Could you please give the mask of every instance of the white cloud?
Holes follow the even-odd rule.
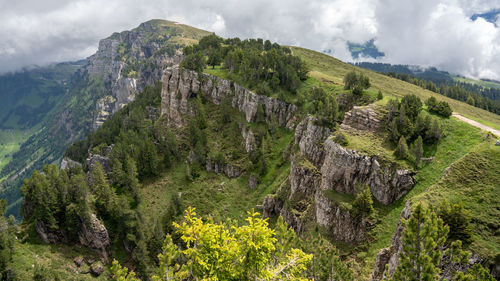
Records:
[[[346,45],[347,41],[361,43],[376,37],[375,45],[386,54],[385,61],[396,63],[431,65],[470,76],[500,79],[500,39],[499,28],[479,18],[475,22],[469,19],[471,15],[500,7],[500,0],[342,0],[256,0],[252,1],[222,0],[146,0],[142,1],[126,0],[74,0],[34,0],[16,1],[0,0],[0,72],[15,70],[27,65],[78,59],[88,56],[95,51],[98,41],[116,31],[130,29],[151,18],[162,18],[176,21],[213,31],[223,36],[247,38],[260,37],[285,44],[298,45],[318,50],[331,49],[333,55],[344,60],[352,60]]]

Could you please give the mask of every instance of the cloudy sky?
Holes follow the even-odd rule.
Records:
[[[273,0],[237,1],[233,0],[91,0],[0,0],[0,72],[14,71],[26,66],[85,58],[95,52],[99,40],[114,32],[133,28],[142,22],[155,18],[169,19],[212,31],[224,37],[258,37],[286,44],[296,45],[318,50],[332,50],[332,55],[345,61],[352,61],[346,42],[363,43],[374,38],[375,44],[384,55],[383,62],[432,66],[471,77],[500,79],[500,18],[489,22],[480,17],[474,21],[470,19],[473,14],[484,13],[500,7],[500,0]]]

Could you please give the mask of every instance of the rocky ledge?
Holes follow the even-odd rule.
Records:
[[[178,127],[183,126],[185,122],[182,116],[191,112],[188,101],[191,97],[201,94],[210,101],[218,105],[226,98],[230,99],[232,107],[237,109],[244,114],[247,122],[254,122],[257,118],[258,107],[261,106],[263,110],[266,122],[276,121],[279,126],[285,126],[291,129],[295,126],[297,107],[277,99],[261,95],[257,95],[248,89],[228,80],[223,79],[204,73],[199,77],[198,73],[190,70],[181,70],[177,67],[165,69],[162,77],[163,87],[161,95],[162,99],[161,114],[167,117],[168,123]]]
[[[414,178],[415,172],[403,169],[399,169],[387,166],[383,167],[375,157],[359,154],[358,152],[344,148],[330,139],[327,139],[324,144],[325,150],[325,158],[321,170],[322,177],[321,182],[321,190],[334,190],[338,192],[355,195],[359,192],[359,185],[369,185],[374,198],[383,204],[387,205],[399,199],[411,189],[416,182]]]
[[[350,111],[346,112],[344,116],[344,120],[340,127],[347,130],[352,129],[367,131],[371,131],[376,132],[380,130],[381,124],[380,119],[375,111],[372,106],[354,106]]]

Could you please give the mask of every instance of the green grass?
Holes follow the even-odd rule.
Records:
[[[442,124],[446,135],[437,146],[424,145],[424,157],[434,157],[434,161],[421,167],[418,171],[416,178],[417,183],[410,192],[394,203],[388,206],[383,206],[379,204],[375,204],[376,207],[378,223],[371,232],[372,239],[367,243],[366,258],[360,261],[364,263],[362,275],[367,278],[373,269],[376,256],[379,250],[389,246],[396,227],[400,218],[400,214],[405,205],[406,201],[424,193],[430,187],[439,181],[443,175],[445,168],[465,155],[476,146],[480,145],[484,137],[480,130],[465,123],[452,119],[442,119]]]
[[[456,76],[452,78],[455,81],[461,82],[478,85],[483,87],[490,88],[495,88],[500,89],[500,84],[490,81],[485,81],[472,79],[463,77]]]
[[[303,59],[308,65],[311,71],[310,75],[315,78],[320,77],[333,83],[339,85],[343,85],[344,76],[350,71],[355,71],[360,72],[369,77],[372,89],[376,90],[380,89],[385,95],[388,94],[395,97],[401,97],[408,94],[415,94],[423,100],[433,96],[439,100],[443,100],[449,103],[453,110],[458,113],[473,118],[479,122],[483,121],[490,122],[487,124],[500,124],[500,116],[484,110],[480,109],[459,101],[449,98],[421,88],[415,85],[361,68],[345,63],[328,55],[307,49],[296,47],[292,47],[293,53]]]
[[[109,274],[108,268],[99,278],[94,277],[89,273],[84,273],[89,271],[89,266],[84,263],[79,269],[72,260],[77,256],[85,257],[92,257],[97,261],[99,260],[95,253],[85,247],[77,245],[68,245],[60,244],[54,245],[44,244],[39,241],[37,235],[35,234],[36,239],[32,240],[27,243],[23,243],[16,241],[14,245],[14,252],[11,265],[16,272],[18,280],[32,280],[36,265],[42,266],[42,267],[50,270],[52,274],[57,274],[61,280],[108,280]]]
[[[23,130],[4,129],[0,129],[0,171],[12,158],[13,153],[19,150],[20,144],[28,138],[31,134]]]
[[[464,207],[470,211],[472,215],[472,222],[473,236],[474,240],[470,246],[471,250],[483,257],[493,259],[496,255],[500,254],[500,236],[498,236],[498,230],[500,226],[500,186],[500,148],[494,145],[494,140],[489,140],[478,145],[469,153],[454,163],[447,177],[435,184],[429,187],[428,191],[413,199],[414,202],[423,201],[429,202],[432,206],[438,206],[443,199],[447,199],[451,203],[463,203]]]

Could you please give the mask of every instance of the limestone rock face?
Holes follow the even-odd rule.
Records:
[[[69,168],[78,167],[76,166],[81,166],[81,163],[78,162],[71,159],[67,157],[65,157],[61,160],[60,169],[64,170]]]
[[[241,175],[242,171],[239,167],[229,164],[226,163],[222,164],[218,163],[207,157],[205,166],[207,171],[210,172],[214,172],[218,174],[224,174],[228,177],[231,178],[235,178],[240,176]]]
[[[53,244],[58,243],[64,241],[65,238],[64,233],[58,230],[51,229],[47,227],[43,221],[36,221],[35,224],[35,229],[39,236],[41,240],[45,243],[49,244]]]
[[[225,98],[231,99],[231,106],[244,113],[247,122],[254,122],[257,117],[258,106],[262,106],[266,122],[276,121],[279,126],[285,126],[289,128],[293,128],[296,121],[295,115],[297,107],[274,98],[258,95],[246,88],[227,80],[203,73],[202,77],[198,77],[198,73],[188,70],[181,71],[178,67],[174,67],[164,70],[162,78],[163,85],[162,94],[162,101],[161,114],[167,116],[168,123],[179,127],[185,125],[181,115],[189,113],[188,102],[189,98],[198,94],[201,94],[210,101],[218,105]]]
[[[309,165],[302,165],[302,163],[298,163],[300,159],[293,158],[291,164],[289,180],[290,184],[290,191],[289,200],[295,200],[300,199],[311,200],[314,196],[319,185],[321,180],[321,175],[318,169],[309,163]]]
[[[256,146],[256,142],[254,134],[252,130],[243,126],[242,125],[241,133],[245,143],[245,151],[248,153],[255,150]]]
[[[78,232],[79,240],[81,244],[90,248],[98,252],[98,253],[106,264],[109,259],[109,251],[110,243],[109,236],[107,230],[103,224],[98,219],[95,214],[90,214],[90,222],[83,222],[80,231]]]
[[[365,184],[369,185],[374,198],[383,204],[387,205],[400,198],[410,190],[415,183],[414,177],[415,173],[409,170],[397,169],[393,169],[389,167],[381,167],[376,158],[360,154],[354,151],[344,148],[330,139],[325,141],[325,158],[321,170],[322,177],[321,186],[321,190],[335,190],[338,192],[357,195],[357,184]]]
[[[96,53],[88,58],[85,68],[91,77],[95,78],[102,79],[104,86],[103,93],[104,97],[97,102],[92,127],[95,130],[114,113],[130,102],[134,100],[136,95],[148,85],[152,85],[161,79],[163,65],[179,64],[183,55],[179,52],[172,56],[165,53],[159,52],[165,45],[161,42],[157,42],[157,40],[149,40],[150,34],[155,32],[156,26],[146,23],[133,30],[117,33],[110,37],[100,41],[98,49]],[[130,75],[130,67],[134,68],[134,74]],[[128,59],[121,58],[125,53]],[[140,63],[148,60],[148,63]],[[127,65],[135,63],[135,65]],[[170,38],[163,38],[167,40]]]
[[[89,174],[91,174],[94,166],[98,163],[103,167],[104,170],[108,175],[111,171],[111,165],[110,160],[108,156],[111,151],[114,145],[110,145],[106,150],[104,153],[104,155],[96,154],[89,153],[89,155],[85,162],[85,164],[88,168],[89,170]]]
[[[298,144],[300,152],[310,161],[315,165],[319,167],[323,163],[324,157],[324,142],[331,132],[330,128],[315,125],[316,119],[309,115],[302,121],[297,125],[295,133],[295,143]]]
[[[380,130],[381,122],[377,114],[371,106],[354,106],[351,110],[345,113],[343,123],[341,124],[341,128],[346,129],[353,128],[358,130],[371,131],[376,132]]]
[[[357,243],[365,240],[366,232],[370,224],[362,218],[353,216],[350,210],[345,207],[335,203],[330,200],[319,190],[316,194],[315,200],[316,208],[316,221],[318,225],[324,227],[327,231],[335,240],[347,243]]]

